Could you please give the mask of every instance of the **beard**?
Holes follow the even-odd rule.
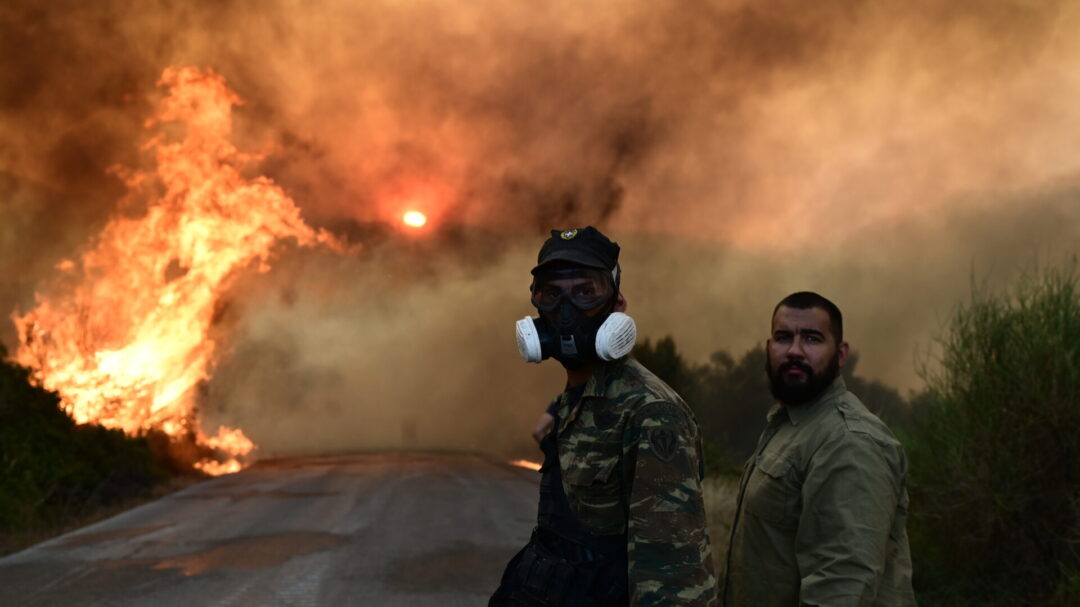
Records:
[[[833,382],[840,373],[839,352],[838,349],[822,373],[818,374],[806,363],[799,361],[788,361],[781,364],[774,372],[770,354],[766,359],[766,372],[769,379],[770,391],[776,400],[785,405],[800,405],[814,400],[822,394]],[[785,372],[793,367],[800,370],[806,375],[806,381],[799,383],[788,383],[785,379]]]

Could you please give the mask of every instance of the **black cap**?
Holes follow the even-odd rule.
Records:
[[[592,226],[579,229],[551,230],[551,236],[543,245],[538,255],[538,262],[531,272],[535,275],[543,266],[560,261],[611,271],[615,269],[617,265],[620,247]]]

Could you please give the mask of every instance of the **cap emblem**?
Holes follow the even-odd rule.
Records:
[[[564,240],[569,240],[574,238],[578,233],[577,228],[572,230],[568,230],[561,232],[560,236]]]

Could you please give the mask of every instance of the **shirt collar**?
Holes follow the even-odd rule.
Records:
[[[594,370],[586,384],[585,389],[582,395],[582,399],[593,397],[603,397],[607,391],[606,378],[610,369],[613,365],[613,362],[600,361],[595,367]]]
[[[614,363],[601,361],[594,369],[586,385],[582,394],[573,407],[566,412],[565,416],[561,417],[559,425],[560,432],[566,428],[576,417],[581,407],[583,401],[588,398],[604,397],[607,389],[607,383],[606,378]],[[560,397],[562,400],[560,408],[566,405],[567,390]]]
[[[792,406],[775,405],[773,409],[782,409],[786,411],[792,424],[798,426],[807,422],[817,415],[822,408],[822,404],[831,401],[846,391],[846,385],[842,376],[838,375],[826,390],[814,400],[803,404]],[[778,413],[770,409],[769,421]]]
[[[786,408],[778,403],[774,403],[768,411],[767,416],[767,423],[770,424],[774,423],[774,420],[779,416],[787,417]]]

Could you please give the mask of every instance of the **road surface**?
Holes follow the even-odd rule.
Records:
[[[484,606],[509,558],[527,541],[535,517],[538,473],[480,456],[441,454],[372,454],[286,459],[262,463],[240,473],[209,480],[101,522],[0,559],[0,605],[9,606],[311,606]]]

